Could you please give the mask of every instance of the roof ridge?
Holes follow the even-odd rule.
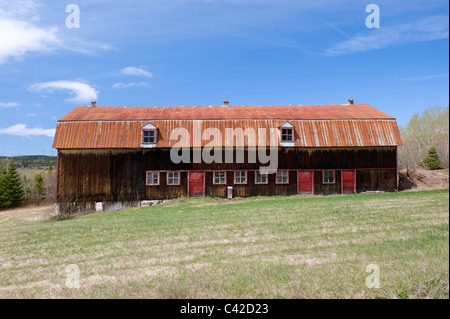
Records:
[[[370,106],[369,104],[362,102],[360,103],[348,104],[275,104],[253,105],[230,105],[225,107],[222,105],[183,105],[157,106],[129,105],[125,106],[113,105],[105,105],[103,106],[97,105],[93,107],[90,105],[80,105],[75,108],[82,107],[91,108],[153,108],[200,108],[200,107],[204,108],[209,107],[207,108],[215,107],[223,109],[229,108],[244,107],[315,107],[338,106],[349,106],[354,107],[360,105],[365,105]]]
[[[317,105],[273,105],[221,106],[166,106],[159,107],[151,106],[147,107],[143,106],[81,106],[77,107],[60,119],[60,121],[118,120],[116,121],[145,120],[223,120],[229,119],[238,120],[280,119],[287,120],[318,120],[349,119],[394,119],[394,118],[375,108],[366,103],[360,103],[356,104],[349,104],[343,105],[339,104]]]

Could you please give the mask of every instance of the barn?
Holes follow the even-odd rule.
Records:
[[[141,205],[147,201],[200,196],[227,197],[242,197],[262,195],[333,194],[382,191],[391,192],[398,190],[397,148],[401,141],[396,119],[364,103],[354,103],[350,99],[348,104],[318,105],[277,105],[233,106],[227,101],[218,106],[180,107],[117,107],[89,105],[77,107],[58,121],[53,147],[57,149],[57,199],[59,203],[71,202],[85,211],[100,207],[106,210]]]

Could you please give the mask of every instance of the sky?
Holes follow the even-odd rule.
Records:
[[[221,105],[223,100],[229,100],[231,105],[345,104],[351,97],[357,102],[367,103],[396,118],[401,126],[406,124],[412,115],[431,106],[449,106],[449,1],[433,0],[397,0],[375,1],[318,0],[312,1],[270,0],[137,0],[131,1],[97,0],[45,1],[32,0],[0,0],[0,156],[37,155],[57,155],[52,146],[57,120],[79,105],[88,105],[95,99],[98,106],[188,106]],[[379,28],[367,28],[366,19],[375,12],[366,9],[371,3],[379,7]],[[79,10],[79,27],[73,27],[78,20],[73,18],[74,11],[70,4],[75,4]],[[377,20],[369,18],[369,27]]]

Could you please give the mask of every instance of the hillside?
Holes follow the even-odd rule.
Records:
[[[164,205],[113,212],[88,214],[64,221],[40,220],[37,211],[27,217],[15,210],[0,212],[0,298],[267,298],[449,298],[449,191],[441,190],[375,194],[360,194],[329,196],[260,197],[230,200],[210,198],[172,200]],[[367,267],[372,263],[380,268],[380,289],[366,287]],[[67,265],[80,269],[80,289],[70,289],[65,286]]]
[[[16,163],[16,168],[35,169],[43,169],[47,170],[51,167],[56,167],[57,160],[56,156],[31,155],[30,155],[26,156],[18,156],[10,157],[0,156],[0,161],[6,161],[4,160],[14,159]]]

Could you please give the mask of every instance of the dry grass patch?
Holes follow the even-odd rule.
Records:
[[[449,254],[449,190],[428,191],[378,194],[360,194],[322,197],[308,196],[273,197],[228,200],[212,198],[184,199],[153,207],[81,216],[65,221],[20,219],[0,224],[0,297],[5,298],[292,298],[448,298]],[[364,271],[369,264],[379,264],[381,275],[381,289],[368,289],[364,283],[368,274]],[[80,290],[65,287],[66,265],[76,264],[80,270]]]

